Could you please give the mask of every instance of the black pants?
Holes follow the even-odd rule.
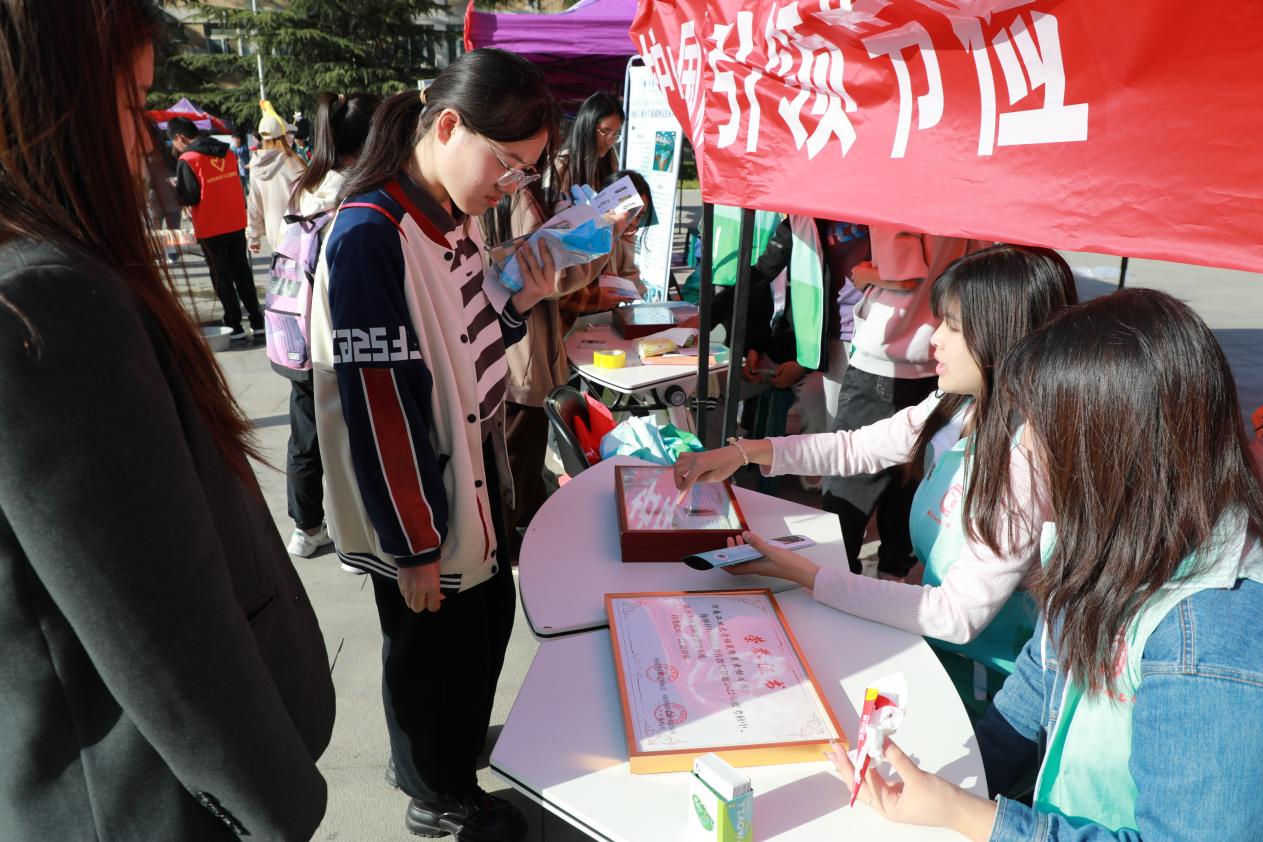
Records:
[[[241,329],[242,305],[253,329],[262,331],[264,323],[248,255],[244,229],[238,231],[198,240],[206,260],[214,288],[224,310],[223,324],[235,330]]]
[[[426,801],[470,795],[476,785],[476,764],[485,742],[497,685],[514,620],[516,594],[510,565],[501,560],[492,579],[462,593],[446,593],[439,611],[414,613],[405,605],[396,581],[375,574],[371,575],[383,638],[383,695],[387,725],[397,782],[406,794]],[[504,547],[504,519],[494,498],[492,517],[499,546]],[[484,448],[489,489],[498,489],[493,456]]]
[[[825,478],[823,508],[838,515],[845,546],[852,572],[860,573],[859,555],[867,525],[875,509],[881,542],[878,551],[879,569],[897,576],[903,576],[916,562],[909,534],[909,516],[916,485],[903,480],[901,465],[877,473]],[[922,402],[937,386],[937,378],[895,379],[867,373],[852,366],[845,371],[838,401],[836,430],[855,430],[889,417],[904,408]]]
[[[506,406],[506,439],[514,487],[515,505],[508,518],[508,529],[512,560],[517,558],[521,542],[516,531],[520,527],[526,527],[547,498],[547,490],[543,475],[543,471],[548,444],[549,420],[543,408],[508,402]]]
[[[318,443],[314,406],[313,382],[308,379],[291,381],[290,410],[291,435],[289,439],[286,466],[289,515],[299,529],[309,530],[320,527],[324,519],[322,482],[323,468]]]

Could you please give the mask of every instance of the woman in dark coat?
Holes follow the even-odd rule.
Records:
[[[315,763],[332,733],[333,693],[321,631],[253,477],[248,421],[231,398],[222,373],[178,300],[154,242],[147,236],[141,176],[146,134],[140,113],[153,70],[152,36],[159,28],[149,0],[0,0],[0,281],[0,634],[5,644],[0,666],[0,840],[140,840],[309,839],[323,817],[327,789]]]

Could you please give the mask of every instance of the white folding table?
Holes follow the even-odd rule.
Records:
[[[672,842],[685,839],[689,773],[630,774],[608,629],[543,641],[491,755],[491,770],[515,787],[591,837],[614,842]],[[787,621],[844,731],[853,741],[864,689],[884,676],[902,672],[909,689],[907,715],[895,741],[920,765],[986,798],[985,776],[971,725],[952,684],[928,645],[918,636],[847,615],[815,602],[807,590],[799,589],[776,595]],[[745,768],[753,783],[755,840],[893,840],[897,842],[937,842],[962,838],[947,830],[892,824],[861,803],[847,807],[849,793],[828,761]],[[670,589],[665,583],[651,590]]]
[[[643,365],[637,353],[634,340],[623,339],[613,330],[609,311],[581,317],[565,340],[566,353],[571,364],[583,379],[596,386],[610,389],[620,396],[613,411],[650,410],[662,409],[667,411],[673,423],[684,429],[693,430],[693,421],[684,406],[696,387],[697,371],[696,359],[686,365]],[[626,366],[615,369],[598,368],[593,363],[595,350],[623,350],[627,357]],[[717,360],[710,368],[711,373],[727,371],[727,351],[723,346],[711,344],[711,354]]]
[[[631,457],[615,457],[598,463],[567,482],[545,502],[529,524],[519,556],[519,587],[525,614],[536,637],[545,638],[608,626],[603,598],[606,593],[681,590],[709,590],[748,587],[784,591],[797,586],[784,580],[752,576],[734,576],[721,570],[697,571],[676,560],[659,563],[621,563],[614,479],[614,466],[646,464]],[[751,531],[769,538],[799,533],[815,540],[817,545],[800,552],[820,565],[849,567],[836,515],[739,487],[733,488]]]

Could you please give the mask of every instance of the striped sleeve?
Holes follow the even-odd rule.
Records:
[[[519,313],[512,302],[510,291],[493,279],[489,273],[481,273],[470,281],[471,287],[476,282],[482,290],[499,318],[503,342],[505,347],[511,346],[526,336],[526,321],[530,311],[524,314]],[[466,303],[470,300],[471,296],[466,295]]]
[[[442,464],[432,445],[430,435],[432,376],[422,357],[404,297],[405,270],[400,235],[391,217],[370,208],[344,208],[339,214],[325,249],[329,275],[329,300],[334,339],[334,365],[355,475],[361,499],[383,549],[402,567],[437,562],[447,526],[448,504],[442,481]]]

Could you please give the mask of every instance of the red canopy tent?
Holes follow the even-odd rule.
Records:
[[[200,130],[223,134],[228,134],[232,130],[223,120],[199,109],[185,97],[168,109],[145,111],[146,117],[160,129],[165,130],[169,121],[174,118],[185,118],[191,120]]]
[[[642,0],[631,31],[641,53],[654,70],[699,157],[703,197],[712,202],[907,227],[938,233],[1259,271],[1263,268],[1263,161],[1263,110],[1254,101],[1254,80],[1263,64],[1263,3],[1242,3],[1214,14],[1179,0],[779,0]]]
[[[652,67],[698,157],[706,237],[711,203],[902,227],[941,234],[1263,271],[1263,157],[1257,150],[1263,119],[1251,87],[1263,60],[1263,3],[1236,4],[1214,15],[1177,0],[721,0],[641,0],[631,33],[645,62]],[[741,345],[744,276],[738,284],[732,343]],[[748,275],[751,226],[744,225],[739,264]],[[709,248],[704,246],[702,310],[707,320]]]

